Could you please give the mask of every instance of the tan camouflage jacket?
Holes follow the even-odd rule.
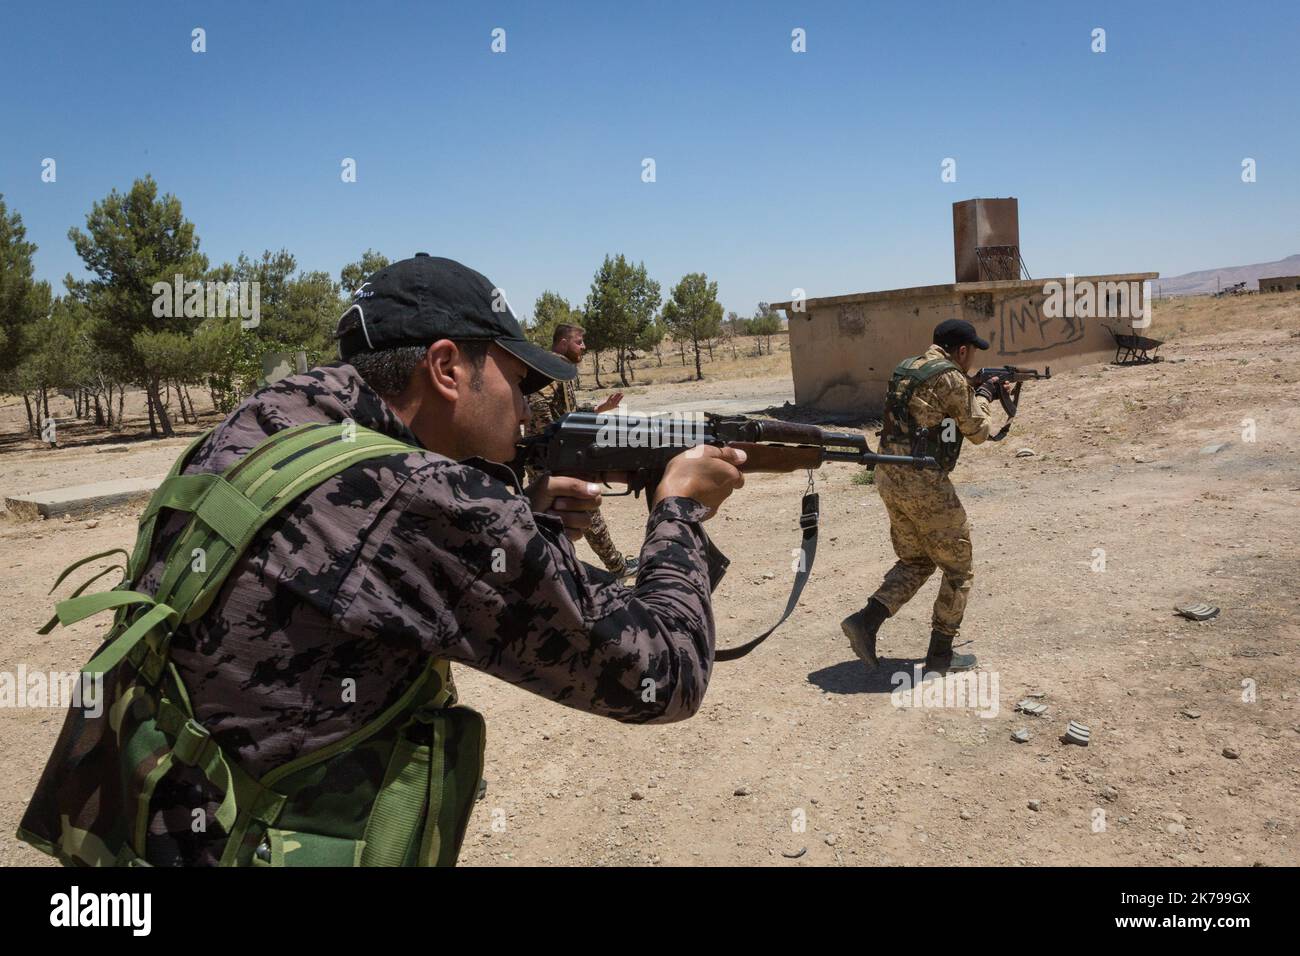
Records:
[[[965,438],[975,444],[983,443],[991,432],[990,402],[981,396],[976,395],[967,378],[960,370],[954,369],[935,376],[917,387],[912,396],[908,409],[914,421],[921,427],[935,429],[945,418],[952,418]],[[939,345],[931,345],[925,353],[911,360],[908,367],[915,368],[932,360],[948,358],[947,354]],[[890,453],[905,453],[908,449],[900,442],[888,442]]]
[[[317,487],[268,523],[236,566],[209,612],[174,636],[172,654],[201,724],[255,776],[346,736],[393,704],[434,657],[471,667],[564,705],[632,724],[686,719],[699,709],[712,671],[715,635],[710,592],[725,564],[701,529],[705,506],[688,498],[667,498],[648,516],[637,587],[631,589],[579,561],[558,517],[532,512],[528,500],[508,487],[509,469],[477,460],[459,462],[419,449],[417,439],[350,365],[339,363],[283,379],[246,399],[197,451],[186,472],[222,471],[274,431],[302,422],[351,420],[417,446],[411,452],[359,463]],[[214,864],[220,855],[219,833],[192,833],[192,808],[207,804],[211,820],[218,801],[199,773],[191,777],[164,778],[150,825],[148,860],[156,864]],[[175,512],[156,536],[140,589],[155,592],[164,555],[182,526]]]
[[[575,384],[570,382],[557,382],[552,386],[541,389],[527,397],[531,413],[529,421],[524,430],[524,434],[530,436],[541,432],[546,426],[572,411],[594,411],[595,406],[591,404],[578,405]]]

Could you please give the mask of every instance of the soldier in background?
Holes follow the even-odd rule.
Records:
[[[622,392],[615,392],[598,406],[578,405],[574,380],[563,380],[528,396],[531,415],[529,423],[525,427],[525,435],[537,435],[549,424],[573,411],[604,412],[617,407],[623,397]],[[585,534],[586,541],[611,573],[619,577],[635,575],[639,566],[638,558],[625,555],[615,546],[608,528],[598,510],[591,515],[591,523]],[[560,324],[554,329],[551,351],[567,359],[577,367],[585,353],[584,331],[581,327],[570,324]],[[530,468],[528,478],[534,477]]]
[[[875,469],[875,485],[891,519],[891,540],[898,559],[865,607],[842,621],[842,629],[858,657],[870,668],[877,667],[876,642],[879,626],[912,598],[938,567],[944,575],[933,611],[931,636],[925,664],[926,670],[944,672],[974,669],[975,655],[954,654],[952,648],[962,621],[973,576],[971,536],[966,514],[949,477],[964,438],[978,444],[986,440],[990,431],[989,401],[1007,386],[996,379],[973,390],[967,376],[975,364],[976,352],[990,347],[969,322],[953,319],[942,322],[934,329],[933,344],[924,354],[903,360],[894,371],[887,392],[880,450],[886,454],[908,454],[921,429],[927,430],[926,451],[940,462],[940,470],[881,465]]]

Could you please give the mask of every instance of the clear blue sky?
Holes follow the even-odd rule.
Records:
[[[66,236],[97,200],[148,172],[180,199],[213,263],[285,246],[304,268],[337,271],[369,246],[397,259],[419,250],[457,258],[487,274],[523,314],[546,287],[580,303],[605,252],[642,260],[666,291],[688,270],[717,279],[725,308],[750,315],[757,300],[785,300],[796,285],[815,296],[952,281],[951,202],[973,196],[1019,196],[1023,255],[1034,276],[1156,270],[1165,274],[1276,259],[1300,251],[1300,3],[1121,3],[545,3],[65,2],[6,3],[0,15],[0,190],[38,244],[37,273],[57,285],[82,266]],[[1241,183],[1242,157],[1257,160],[1258,182]],[[957,159],[957,183],[939,181],[944,157]],[[207,53],[191,53],[190,30],[206,29]],[[39,180],[44,157],[57,159],[57,183]],[[1105,28],[1107,53],[1090,52],[1092,28]],[[357,160],[357,183],[339,179],[343,157]],[[794,27],[807,29],[807,53],[790,51]],[[641,182],[642,158],[656,159],[657,183]],[[489,50],[495,27],[506,29],[506,53]]]

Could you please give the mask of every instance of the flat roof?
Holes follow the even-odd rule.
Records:
[[[1044,284],[1055,281],[1065,285],[1066,276],[1027,280],[1002,280],[936,285],[887,290],[808,299],[804,301],[804,308],[811,308],[903,298],[1004,291],[1013,292],[1028,290],[1041,291]],[[1131,273],[1099,275],[1075,275],[1073,279],[1075,283],[1086,280],[1096,282],[1144,281],[1159,278],[1159,272]],[[793,300],[770,303],[770,308],[790,311]]]
[[[1300,280],[1300,275],[1289,275],[1285,276],[1280,276],[1260,277],[1258,281],[1261,282],[1283,280]]]

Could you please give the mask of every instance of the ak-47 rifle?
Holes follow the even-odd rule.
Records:
[[[849,462],[871,467],[880,464],[938,467],[938,462],[914,449],[913,455],[885,455],[872,452],[863,434],[827,431],[817,426],[741,416],[667,414],[643,416],[618,410],[600,413],[578,412],[565,415],[537,435],[520,439],[512,466],[517,474],[524,465],[546,474],[597,479],[610,474],[629,486],[624,495],[646,491],[649,501],[671,458],[698,444],[736,447],[747,453],[741,472],[782,473],[809,470],[809,485],[802,499],[800,523],[803,532],[799,565],[786,608],[778,622],[761,635],[738,647],[717,650],[716,660],[732,660],[745,655],[778,628],[794,609],[813,567],[820,514],[811,471],[827,461]],[[727,563],[724,557],[717,569],[719,579]]]
[[[1007,421],[997,434],[989,436],[989,441],[1000,441],[1005,438],[1017,413],[1021,389],[1023,382],[1051,378],[1050,367],[1046,367],[1042,372],[1033,369],[1008,366],[981,368],[971,376],[973,386],[977,388],[995,378],[1001,383],[1014,383],[1014,389],[1009,390],[998,388],[995,393],[998,398],[1007,417]]]

